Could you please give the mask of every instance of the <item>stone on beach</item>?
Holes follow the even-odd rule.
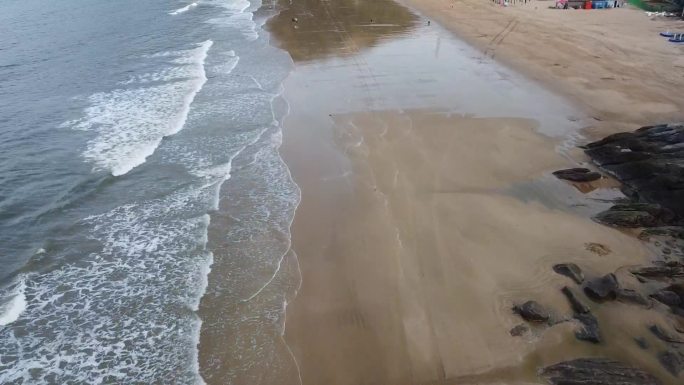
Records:
[[[597,384],[610,385],[657,385],[662,384],[657,378],[645,371],[640,369],[628,366],[618,361],[606,358],[580,358],[572,360],[561,362],[542,369],[541,374],[544,377],[553,385],[593,385]]]
[[[575,332],[575,337],[579,340],[586,341],[594,343],[600,343],[602,340],[600,331],[598,321],[595,316],[590,313],[575,313],[574,318],[580,322],[582,326]]]
[[[510,335],[515,337],[520,336],[527,332],[529,329],[528,325],[523,324],[519,324],[512,328],[509,332]]]
[[[669,290],[664,289],[650,295],[654,299],[668,306],[677,306],[682,303],[681,299],[678,294],[674,292]]]
[[[559,170],[552,173],[557,177],[557,178],[574,182],[589,182],[597,180],[601,178],[601,174],[597,172],[594,172],[586,168],[571,168],[569,169]]]
[[[572,308],[575,313],[589,313],[590,308],[579,300],[574,292],[569,287],[565,286],[561,290],[568,300]]]
[[[678,377],[680,372],[684,371],[684,354],[677,351],[671,350],[666,350],[659,353],[657,357],[662,366],[675,377]]]
[[[529,322],[536,322],[540,323],[549,321],[550,317],[551,317],[550,312],[541,305],[535,301],[528,301],[520,305],[514,306],[512,310],[519,315],[525,320]]]
[[[634,275],[640,278],[658,279],[684,277],[684,267],[680,264],[673,264],[671,265],[665,265],[647,266],[630,269],[630,272]]]
[[[617,300],[624,303],[630,303],[645,306],[650,306],[651,302],[637,291],[630,289],[619,288],[617,292]]]
[[[585,283],[584,290],[588,297],[594,300],[601,301],[616,299],[619,286],[617,279],[614,274],[610,273],[602,277],[596,278],[589,280]]]
[[[632,228],[661,226],[670,223],[675,218],[671,211],[657,204],[645,203],[627,203],[625,204],[616,204],[607,210],[600,213],[595,216],[596,220],[601,223],[612,226]]]
[[[568,277],[578,284],[581,284],[584,280],[584,276],[579,266],[573,263],[560,263],[562,264],[557,264],[553,266],[553,270],[557,273]]]
[[[680,344],[684,344],[684,340],[678,336],[672,334],[660,326],[656,324],[651,324],[648,329],[652,332],[651,333],[663,341],[671,343]]]

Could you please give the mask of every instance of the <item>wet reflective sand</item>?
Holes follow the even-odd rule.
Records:
[[[642,263],[650,254],[633,236],[592,222],[589,216],[607,206],[603,198],[611,195],[610,184],[575,188],[550,176],[551,171],[583,161],[572,148],[587,122],[567,101],[497,64],[442,29],[390,1],[310,1],[294,4],[269,23],[274,43],[290,52],[296,67],[286,82],[284,96],[291,110],[284,123],[284,141],[281,152],[303,194],[292,228],[293,254],[286,260],[294,278],[301,272],[301,284],[295,298],[288,297],[284,341],[279,340],[279,328],[272,329],[276,361],[254,365],[249,378],[232,378],[232,383],[389,384],[541,383],[536,374],[540,366],[579,356],[610,356],[644,368],[672,383],[653,357],[642,354],[632,337],[646,337],[654,347],[660,343],[644,333],[644,325],[654,314],[615,302],[595,308],[606,343],[599,346],[575,340],[575,324],[565,323],[549,328],[533,328],[521,337],[512,337],[508,331],[522,321],[509,310],[512,304],[532,299],[551,307],[563,318],[572,314],[559,288],[573,283],[550,269],[557,262],[576,262],[591,276],[616,271],[625,286],[634,284],[621,266]],[[588,249],[587,243],[600,243],[611,250],[610,256],[600,256]]]

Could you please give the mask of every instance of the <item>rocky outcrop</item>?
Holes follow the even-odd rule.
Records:
[[[593,385],[597,384],[610,385],[659,385],[660,381],[652,375],[643,370],[626,365],[618,361],[605,358],[582,358],[573,360],[561,362],[547,367],[542,370],[540,374],[547,379],[550,384],[555,385]]]
[[[607,225],[630,228],[663,226],[673,222],[675,216],[671,211],[657,204],[647,203],[627,203],[623,204],[617,204],[608,209],[596,215],[595,219],[599,222]]]
[[[631,273],[641,279],[668,279],[684,277],[684,266],[676,261],[674,262],[652,266],[647,266],[629,269]]]
[[[585,146],[585,153],[600,167],[616,176],[624,185],[623,190],[636,202],[656,203],[674,215],[658,217],[648,210],[630,210],[616,214],[616,210],[604,215],[603,222],[619,221],[615,225],[622,226],[618,223],[630,224],[634,227],[649,226],[678,223],[684,216],[684,124],[664,124],[644,127],[635,131],[615,134]]]

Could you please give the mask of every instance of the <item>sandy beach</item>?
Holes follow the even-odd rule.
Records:
[[[400,0],[405,4],[420,10],[427,17],[436,20],[487,55],[511,67],[571,100],[596,120],[589,129],[598,134],[607,132],[631,129],[656,122],[681,120],[684,97],[682,90],[684,66],[683,47],[671,43],[659,36],[659,32],[681,30],[684,26],[684,21],[676,18],[650,17],[643,11],[631,7],[603,10],[560,10],[552,8],[554,2],[531,0],[526,3],[502,7],[487,1],[473,0]]]
[[[605,341],[597,345],[575,340],[573,322],[532,330],[517,338],[508,333],[521,319],[510,311],[512,305],[530,299],[552,307],[562,318],[572,313],[559,289],[572,281],[551,271],[554,263],[575,262],[591,277],[614,271],[626,288],[637,283],[623,267],[651,260],[652,251],[632,234],[595,223],[590,217],[608,206],[616,194],[614,181],[575,185],[557,180],[550,172],[588,162],[575,146],[594,135],[682,117],[684,70],[681,51],[656,36],[674,22],[649,20],[642,12],[626,9],[591,12],[549,10],[547,1],[503,9],[485,1],[405,0],[425,16],[388,0],[368,2],[330,1],[283,4],[283,12],[269,22],[274,44],[288,50],[296,65],[285,83],[283,96],[289,105],[281,153],[302,193],[292,228],[292,244],[301,272],[301,287],[288,306],[284,338],[303,384],[511,384],[544,383],[536,374],[541,367],[566,359],[590,356],[611,357],[647,370],[667,384],[678,383],[651,355],[644,354],[632,339],[640,336],[656,347],[663,343],[644,333],[644,324],[658,315],[617,301],[595,309]],[[601,244],[609,254],[596,253],[591,244]]]

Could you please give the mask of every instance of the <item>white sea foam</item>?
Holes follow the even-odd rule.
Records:
[[[197,2],[193,2],[193,3],[187,5],[181,8],[175,10],[171,12],[169,12],[169,15],[177,15],[181,13],[183,13],[197,6],[198,4]]]
[[[239,12],[241,13],[236,13],[229,16],[218,17],[207,20],[208,23],[224,28],[233,28],[238,30],[249,41],[254,41],[258,39],[257,25],[253,20],[253,13],[249,12]]]
[[[180,190],[166,197],[121,206],[103,214],[90,216],[82,224],[89,229],[88,237],[100,244],[102,248],[81,261],[29,277],[23,289],[31,300],[22,321],[31,333],[25,336],[0,327],[0,354],[8,358],[0,363],[0,383],[86,383],[158,383],[172,375],[178,383],[197,383],[201,382],[196,366],[196,354],[185,349],[196,345],[200,321],[195,313],[199,299],[206,288],[206,277],[211,265],[211,254],[205,250],[208,221],[207,206],[215,190],[194,185]]]
[[[26,308],[26,298],[25,293],[26,285],[23,276],[11,289],[6,296],[7,300],[4,306],[0,306],[0,326],[4,326],[16,321]]]
[[[212,67],[213,71],[225,74],[231,73],[239,63],[239,56],[236,56],[234,51],[230,51],[224,54],[226,58],[224,62],[216,65]]]
[[[176,56],[173,60],[175,67],[163,70],[158,73],[141,75],[138,80],[143,84],[153,81],[164,83],[134,88],[119,89],[109,92],[93,94],[89,98],[90,106],[85,109],[83,118],[76,121],[71,121],[64,124],[75,129],[94,131],[97,135],[89,141],[83,156],[94,164],[95,170],[109,170],[114,176],[122,175],[144,162],[160,144],[163,137],[175,134],[182,129],[185,124],[192,102],[207,80],[204,65],[208,52],[214,42],[207,40],[194,49],[169,53],[165,56]]]
[[[207,3],[233,12],[243,12],[250,7],[251,3],[250,1],[246,0],[229,1],[223,0],[208,0]]]
[[[207,20],[207,23],[213,24],[220,27],[227,28],[234,28],[238,30],[246,37],[248,41],[253,41],[259,38],[257,30],[260,26],[255,23],[253,19],[253,12],[247,11],[250,8],[251,2],[244,0],[233,2],[220,1],[217,5],[228,10],[226,13],[218,17]]]

